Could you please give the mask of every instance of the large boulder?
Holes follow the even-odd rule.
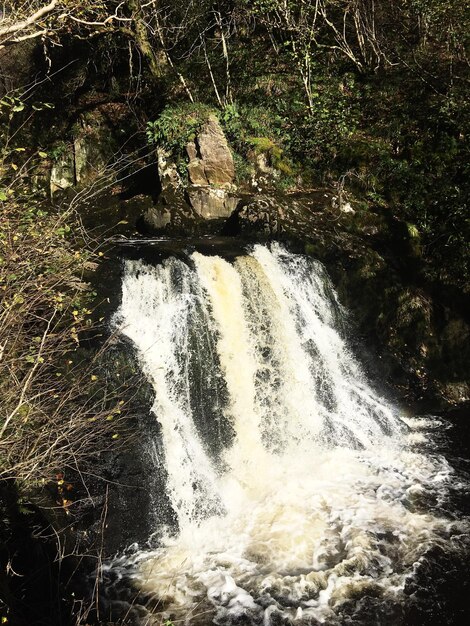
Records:
[[[222,129],[216,117],[211,114],[194,141],[188,143],[187,152],[189,160],[188,167],[189,178],[192,184],[198,186],[213,185],[217,187],[232,187],[235,177],[235,171],[233,157]]]
[[[211,114],[193,141],[189,142],[186,147],[187,159],[188,184],[184,184],[184,179],[179,173],[175,160],[169,152],[161,148],[157,149],[158,172],[162,191],[156,206],[144,214],[144,221],[149,230],[160,231],[165,228],[169,231],[176,226],[180,230],[184,222],[186,231],[191,220],[195,220],[195,225],[208,220],[224,220],[232,214],[240,199],[233,193],[236,189],[234,184],[235,172],[233,157],[222,129],[216,117]]]

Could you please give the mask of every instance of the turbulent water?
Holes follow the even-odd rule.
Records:
[[[257,245],[233,262],[195,252],[184,261],[173,257],[156,266],[133,260],[126,261],[121,306],[113,322],[137,348],[143,372],[155,389],[154,414],[159,423],[167,493],[176,523],[159,529],[158,547],[114,562],[112,568],[124,567],[147,599],[147,623],[161,624],[166,618],[190,624],[344,624],[366,597],[394,610],[405,602],[410,584],[432,549],[458,550],[465,531],[463,524],[439,513],[438,503],[445,501],[453,471],[444,458],[431,453],[426,445],[430,423],[405,418],[371,388],[345,339],[344,314],[323,266],[274,244],[270,247]],[[155,493],[155,520],[158,527],[158,497]]]

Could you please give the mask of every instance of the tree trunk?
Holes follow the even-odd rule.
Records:
[[[132,14],[133,20],[133,32],[136,43],[142,55],[147,62],[151,73],[154,78],[161,78],[168,70],[168,61],[163,51],[156,51],[150,40],[149,41],[147,26],[144,17],[141,0],[128,0],[128,6]]]

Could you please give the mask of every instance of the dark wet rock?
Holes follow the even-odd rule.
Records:
[[[143,214],[143,219],[146,226],[153,231],[158,232],[162,230],[171,223],[172,215],[170,211],[164,206],[155,206],[152,204]]]
[[[188,202],[181,190],[173,188],[166,188],[162,193],[155,204],[152,203],[144,212],[138,225],[140,231],[145,235],[174,234],[190,234],[196,231],[200,220],[200,218]]]
[[[263,233],[268,236],[285,235],[308,239],[315,235],[315,215],[325,215],[325,211],[331,206],[331,195],[325,189],[303,194],[279,194],[274,195],[262,194],[246,196],[242,200],[232,219],[239,235],[250,235]]]
[[[0,56],[0,98],[15,89],[22,88],[33,80],[36,73],[41,65],[40,60],[40,54],[38,54],[40,47],[35,40],[26,40],[14,46],[9,47],[7,54],[4,50]]]

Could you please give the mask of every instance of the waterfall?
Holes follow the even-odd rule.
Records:
[[[343,312],[323,265],[309,258],[287,252],[280,244],[257,245],[233,261],[194,252],[184,261],[173,257],[155,266],[135,260],[125,262],[121,306],[113,322],[137,349],[142,369],[156,392],[152,410],[160,425],[167,477],[167,492],[177,520],[177,528],[167,528],[157,549],[140,552],[133,565],[138,586],[157,598],[155,624],[164,616],[191,624],[228,624],[242,616],[251,624],[275,624],[277,618],[314,624],[316,620],[334,622],[337,610],[348,597],[367,590],[397,598],[424,551],[450,528],[448,522],[422,511],[416,503],[428,489],[445,484],[452,470],[444,460],[417,451],[421,424],[409,420],[408,427],[397,411],[373,390],[347,343]]]

